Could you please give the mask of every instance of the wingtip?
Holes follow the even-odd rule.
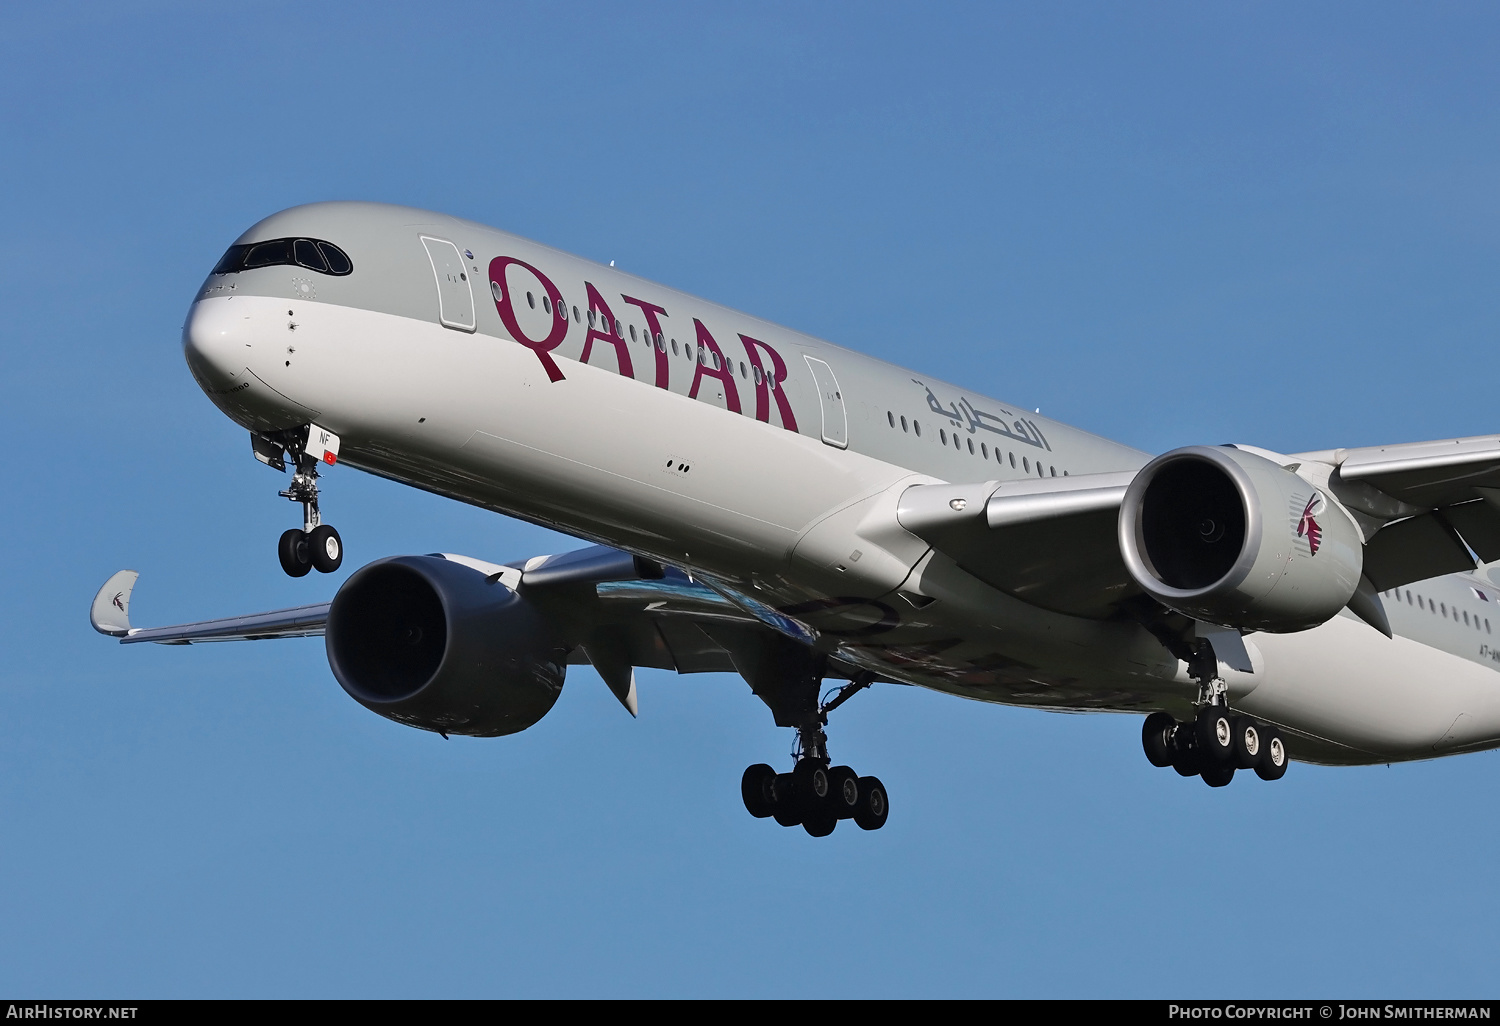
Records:
[[[133,588],[139,576],[137,571],[127,569],[118,571],[107,580],[97,593],[91,605],[90,620],[92,627],[101,634],[119,638],[127,637],[133,631],[129,619],[129,605]]]

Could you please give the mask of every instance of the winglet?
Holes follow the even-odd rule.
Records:
[[[135,570],[121,570],[111,576],[95,596],[90,611],[91,623],[95,630],[103,634],[115,637],[124,637],[130,634],[132,629],[129,620],[129,607],[132,590],[139,576]]]

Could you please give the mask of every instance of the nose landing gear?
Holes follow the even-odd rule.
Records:
[[[285,469],[282,451],[292,460],[295,470],[289,487],[278,495],[303,506],[303,528],[284,531],[277,544],[278,558],[284,572],[293,577],[305,576],[312,568],[324,573],[333,573],[341,566],[343,555],[342,540],[336,529],[321,522],[318,500],[318,463],[323,462],[332,465],[336,462],[339,440],[333,433],[313,424],[303,428],[269,435],[252,433],[252,445],[257,459],[276,469]]]

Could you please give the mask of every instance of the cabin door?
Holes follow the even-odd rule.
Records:
[[[476,327],[474,300],[464,261],[457,248],[452,242],[423,235],[421,239],[431,263],[437,284],[441,322],[444,326],[472,333]]]
[[[818,388],[822,417],[822,440],[827,444],[840,448],[847,448],[847,419],[845,405],[840,388],[832,369],[826,361],[810,356],[804,356]]]

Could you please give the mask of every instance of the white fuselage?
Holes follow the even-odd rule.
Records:
[[[1071,710],[1185,710],[1197,692],[1182,664],[1135,624],[1052,612],[975,580],[895,522],[896,499],[911,484],[1032,478],[1138,469],[1145,454],[794,332],[492,229],[397,208],[332,203],[284,212],[251,229],[243,239],[366,232],[349,278],[325,280],[285,265],[211,278],[193,306],[183,335],[188,361],[200,385],[226,414],[255,431],[316,421],[341,435],[339,462],[680,566],[752,611],[793,617],[845,660],[888,678],[981,700]],[[1479,581],[1460,575],[1406,588],[1386,602],[1397,637],[1388,639],[1347,614],[1305,633],[1248,637],[1255,673],[1227,672],[1235,705],[1297,734],[1296,758],[1353,763],[1422,758],[1500,742],[1500,611]],[[425,235],[465,251],[462,279],[439,277],[420,240]]]

